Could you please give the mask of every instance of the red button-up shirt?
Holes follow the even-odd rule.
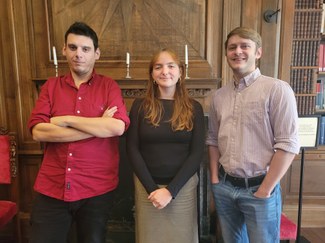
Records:
[[[118,183],[118,172],[119,154],[118,137],[102,138],[93,137],[79,141],[58,143],[50,142],[45,143],[43,161],[34,186],[35,190],[45,195],[66,201],[74,201],[99,195],[115,189]],[[103,113],[108,107],[117,106],[117,111],[114,115],[114,118],[124,121],[126,130],[129,124],[129,120],[120,89],[116,82],[110,78],[94,73],[92,77],[87,83],[84,83],[77,89],[70,74],[56,78],[50,78],[42,87],[39,98],[29,120],[28,126],[31,131],[33,126],[39,123],[49,123],[51,117],[68,115],[72,115],[86,117],[101,117]]]

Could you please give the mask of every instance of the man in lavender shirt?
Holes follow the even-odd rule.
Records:
[[[230,32],[225,43],[226,56],[228,64],[233,71],[233,79],[225,86],[219,89],[212,95],[209,117],[209,129],[206,142],[209,153],[212,189],[216,208],[224,241],[228,243],[239,242],[279,242],[279,233],[281,213],[281,197],[280,180],[288,169],[300,148],[298,140],[298,119],[296,103],[293,91],[287,82],[262,75],[256,63],[262,54],[262,43],[260,35],[254,30],[248,28],[238,27]]]

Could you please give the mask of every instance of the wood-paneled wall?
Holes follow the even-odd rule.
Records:
[[[196,98],[203,104],[206,112],[209,104],[208,99],[209,92],[230,80],[232,76],[224,57],[224,42],[229,31],[238,26],[247,26],[255,29],[261,33],[263,41],[263,56],[260,62],[260,68],[264,74],[289,80],[294,0],[212,0],[146,1],[124,0],[98,1],[86,0],[82,1],[62,0],[2,0],[0,11],[0,123],[18,134],[21,211],[22,218],[28,218],[33,198],[32,187],[41,161],[42,153],[40,144],[33,141],[26,127],[27,120],[37,98],[37,82],[55,74],[52,52],[52,46],[56,46],[60,75],[68,70],[67,64],[61,53],[66,29],[71,23],[77,20],[85,21],[96,30],[100,39],[101,58],[96,65],[97,72],[110,76],[117,80],[124,91],[134,91],[125,96],[128,108],[137,92],[145,88],[148,62],[153,51],[167,46],[175,49],[184,59],[184,44],[189,45],[189,77],[188,84]],[[289,194],[292,216],[295,219],[297,191],[291,189],[296,185],[299,175],[296,162],[283,182],[285,206]],[[309,198],[308,205],[316,204],[318,209],[324,210],[324,189],[320,188],[316,191],[308,192]],[[268,23],[264,21],[264,12],[269,9],[274,10],[280,9],[276,22]],[[128,50],[131,54],[131,80],[125,80],[125,54]],[[325,165],[319,160],[308,165],[317,169],[325,172]],[[303,224],[312,222],[303,220]],[[306,172],[306,177],[313,177]],[[325,222],[319,219],[324,227]]]

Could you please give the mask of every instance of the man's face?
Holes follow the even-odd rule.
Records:
[[[245,39],[238,36],[239,35],[235,35],[229,38],[227,47],[226,51],[226,55],[227,61],[231,69],[233,70],[234,74],[237,78],[241,78],[247,75],[252,72],[256,69],[256,60],[260,58],[262,52],[261,48],[256,48],[256,43],[249,39]]]
[[[93,42],[91,38],[81,35],[69,34],[66,42],[63,49],[63,55],[66,56],[71,72],[72,72],[79,76],[83,76],[92,73],[95,63],[95,61],[99,59],[100,55],[99,49],[95,50]]]

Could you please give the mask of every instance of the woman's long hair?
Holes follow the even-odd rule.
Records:
[[[149,80],[147,85],[147,89],[146,96],[142,105],[145,114],[145,118],[154,126],[159,126],[164,111],[160,99],[160,93],[159,88],[152,76],[153,69],[161,53],[166,52],[171,56],[175,63],[179,66],[181,75],[180,78],[176,84],[176,88],[174,96],[174,104],[172,117],[169,121],[171,124],[173,131],[181,130],[185,130],[190,131],[193,129],[193,106],[192,99],[189,97],[188,92],[185,86],[185,70],[184,65],[179,59],[177,55],[173,50],[169,49],[162,49],[155,54],[152,58],[149,67]]]

